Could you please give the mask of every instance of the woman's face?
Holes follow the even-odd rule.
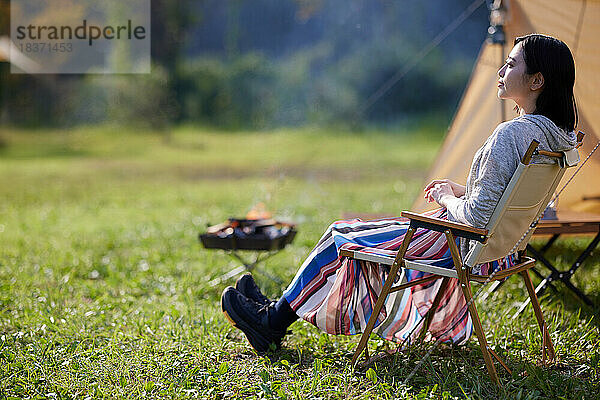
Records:
[[[501,99],[513,99],[521,108],[527,101],[532,94],[528,75],[526,73],[527,68],[524,59],[522,47],[521,43],[517,43],[513,48],[507,58],[505,63],[498,71],[498,97]]]

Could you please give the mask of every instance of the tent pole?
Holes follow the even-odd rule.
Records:
[[[506,38],[504,27],[506,19],[506,9],[503,0],[495,0],[490,4],[488,2],[490,14],[489,13],[490,26],[488,29],[488,40],[493,44],[500,44],[500,59],[499,68],[501,68],[504,63]],[[500,99],[499,103],[500,105],[500,122],[506,121],[506,113],[505,100]]]
[[[506,116],[505,101],[504,99],[500,99],[500,111],[501,121],[499,122],[503,122],[506,121]],[[504,64],[505,42],[502,42],[500,46],[500,60],[499,69]]]

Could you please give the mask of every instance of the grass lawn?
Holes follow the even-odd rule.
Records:
[[[227,283],[212,288],[207,282],[238,265],[223,252],[203,250],[196,239],[200,231],[231,216],[243,216],[255,203],[264,202],[276,215],[299,223],[299,233],[293,244],[264,264],[267,271],[287,283],[326,227],[345,211],[394,214],[408,208],[419,191],[442,138],[427,131],[393,134],[377,132],[349,133],[305,129],[264,132],[222,132],[180,126],[168,135],[106,127],[94,127],[63,131],[0,130],[0,355],[0,398],[249,398],[438,398],[597,399],[600,388],[600,340],[598,311],[585,307],[565,291],[544,297],[542,304],[559,359],[550,366],[541,365],[540,336],[531,308],[513,321],[510,314],[527,294],[522,282],[516,278],[478,307],[491,344],[513,370],[512,376],[497,366],[506,391],[498,391],[489,380],[475,337],[462,347],[441,345],[406,385],[404,379],[429,348],[426,343],[373,364],[368,371],[352,371],[349,359],[359,338],[330,336],[303,322],[295,322],[282,350],[261,358],[252,351],[242,334],[228,324],[220,312],[219,295]],[[600,257],[597,251],[573,278],[600,305]],[[563,267],[574,261],[574,250],[583,249],[589,238],[573,238],[560,242],[553,255]],[[257,280],[268,296],[280,296],[282,286],[257,274]],[[375,338],[370,344],[372,351],[391,345]]]

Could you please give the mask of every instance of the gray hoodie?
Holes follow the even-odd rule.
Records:
[[[461,198],[452,199],[447,206],[449,220],[463,223],[480,228],[485,227],[519,163],[533,139],[540,141],[539,150],[561,151],[573,148],[577,142],[575,132],[567,132],[557,127],[550,119],[541,115],[527,114],[500,124],[488,138],[484,144],[476,153],[473,159],[466,185],[466,194]],[[532,163],[552,163],[556,161],[548,157],[536,155],[532,159]],[[463,244],[461,248],[461,254],[468,249]]]

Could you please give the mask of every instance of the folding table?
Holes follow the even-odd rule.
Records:
[[[536,295],[540,295],[549,287],[555,290],[552,282],[561,281],[564,285],[589,306],[594,306],[594,303],[578,288],[569,280],[582,264],[591,254],[597,246],[600,241],[600,215],[565,211],[559,211],[557,215],[559,219],[553,220],[540,220],[534,232],[534,236],[551,236],[548,240],[542,247],[537,249],[530,244],[527,245],[527,251],[551,272],[546,276],[533,267],[532,271],[542,280],[535,289]],[[547,259],[545,255],[559,237],[564,234],[595,234],[594,238],[580,254],[568,270],[564,271],[559,270]],[[530,303],[526,301],[521,306],[519,310],[515,315],[517,315]]]

